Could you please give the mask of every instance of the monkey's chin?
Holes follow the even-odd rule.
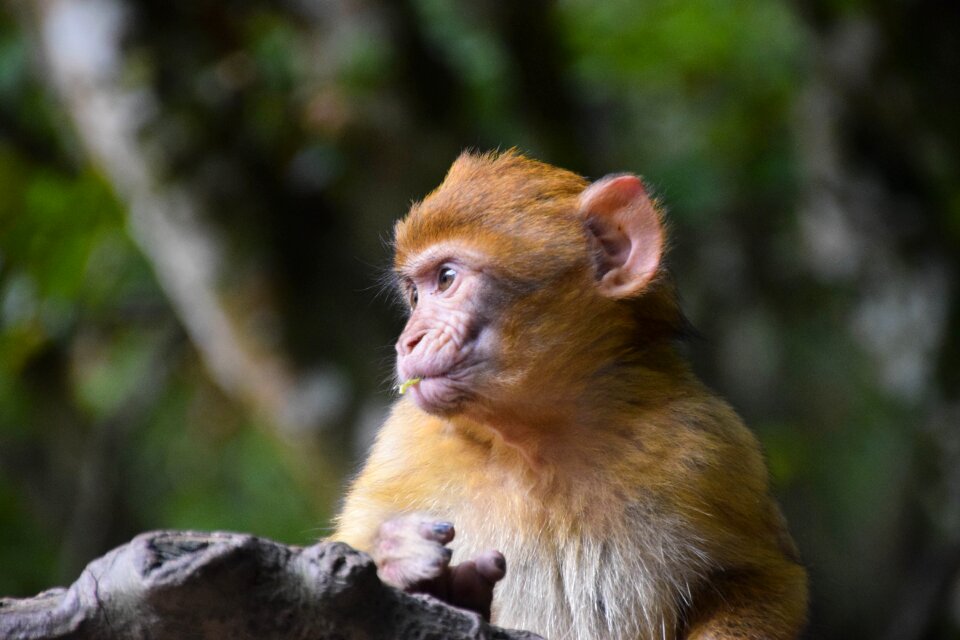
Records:
[[[409,391],[411,398],[420,409],[431,414],[444,417],[448,417],[460,413],[467,399],[467,395],[461,383],[445,376],[425,377],[417,384],[411,387]]]

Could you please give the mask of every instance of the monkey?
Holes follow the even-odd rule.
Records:
[[[590,183],[581,176],[510,151],[485,153],[464,152],[453,164],[439,187],[411,207],[394,229],[394,274],[410,314],[396,344],[396,374],[402,390],[345,499],[333,537],[371,554],[383,581],[404,589],[436,592],[451,602],[490,614],[497,625],[528,630],[554,639],[790,639],[802,632],[807,610],[807,575],[771,490],[760,445],[731,407],[694,376],[680,346],[688,327],[664,261],[667,239],[663,208],[635,174],[612,174]]]

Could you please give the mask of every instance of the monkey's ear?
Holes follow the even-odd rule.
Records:
[[[664,232],[658,211],[648,196],[641,180],[633,175],[620,174],[605,177],[588,186],[579,198],[579,210],[589,234],[595,239],[598,252],[597,266],[598,288],[602,294],[616,299],[639,294],[654,276],[661,260],[664,248]]]

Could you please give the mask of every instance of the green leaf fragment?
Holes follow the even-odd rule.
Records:
[[[421,382],[422,378],[418,377],[414,377],[403,382],[397,388],[399,395],[404,395],[407,390],[411,387]]]

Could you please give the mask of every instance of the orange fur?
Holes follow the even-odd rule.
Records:
[[[769,488],[759,444],[728,405],[701,385],[672,344],[683,323],[667,276],[661,269],[638,296],[620,300],[597,292],[592,250],[577,201],[589,184],[577,175],[510,153],[483,155],[464,154],[455,162],[442,185],[419,204],[396,227],[396,267],[400,274],[428,252],[469,252],[480,270],[501,292],[490,304],[498,316],[497,375],[477,378],[478,397],[456,415],[437,417],[423,412],[407,396],[398,401],[379,435],[365,467],[350,489],[334,538],[369,551],[380,523],[398,514],[421,511],[455,523],[454,563],[490,547],[502,550],[508,561],[507,576],[494,593],[494,621],[556,638],[795,638],[806,612],[806,577]]]

